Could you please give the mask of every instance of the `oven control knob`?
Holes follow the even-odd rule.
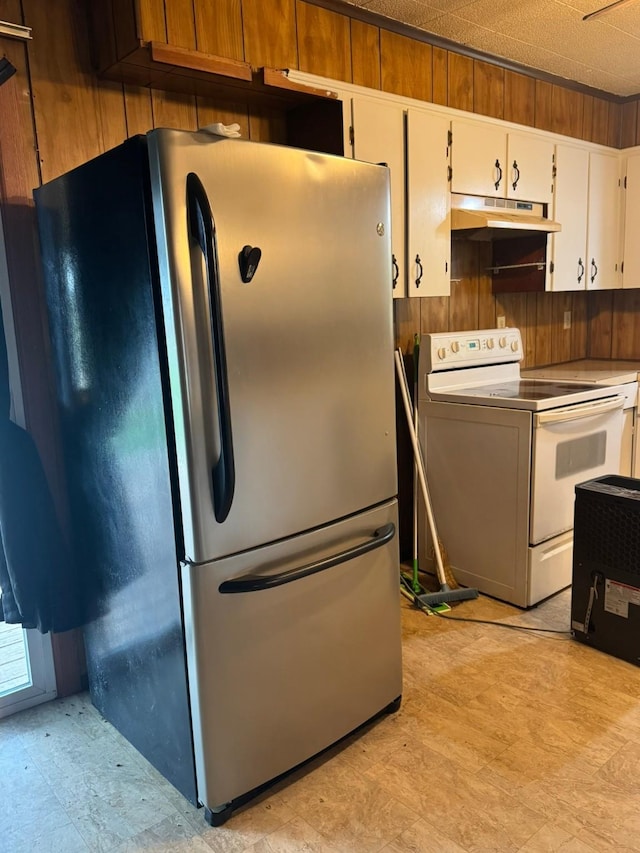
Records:
[[[513,340],[511,343],[511,349],[513,352],[517,352],[519,347],[518,341],[517,340]]]
[[[499,344],[500,348],[505,348],[507,344],[507,340],[506,337],[501,337],[499,340]]]
[[[491,350],[494,348],[495,343],[493,338],[489,338],[488,340],[487,338],[486,344],[488,349]]]
[[[442,347],[438,349],[437,354],[439,359],[444,359],[446,355],[446,348]]]
[[[451,344],[451,349],[453,353],[458,353],[460,349],[460,346],[458,341],[453,341]]]

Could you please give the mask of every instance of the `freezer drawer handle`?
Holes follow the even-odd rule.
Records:
[[[212,469],[213,496],[214,512],[217,522],[223,522],[227,517],[231,507],[235,486],[235,471],[228,385],[222,316],[221,300],[214,219],[205,189],[196,174],[188,173],[186,182],[189,228],[192,236],[204,255],[210,308],[210,321],[214,359],[214,374],[220,436],[220,454]]]
[[[305,566],[299,567],[273,575],[248,575],[223,582],[219,587],[219,592],[225,594],[245,593],[269,589],[296,581],[353,559],[382,546],[392,540],[395,534],[395,526],[392,522],[375,531],[372,537],[353,547]]]

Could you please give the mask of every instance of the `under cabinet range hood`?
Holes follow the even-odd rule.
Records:
[[[482,240],[504,239],[534,232],[550,233],[560,231],[562,225],[546,217],[546,205],[541,203],[499,198],[475,196],[451,193],[451,230],[469,239]]]

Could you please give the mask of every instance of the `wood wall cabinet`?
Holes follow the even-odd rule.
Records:
[[[390,273],[390,285],[394,298],[406,297],[405,230],[405,165],[404,110],[402,105],[366,97],[352,97],[351,102],[351,125],[352,155],[356,159],[372,163],[385,163],[390,169],[391,213],[392,269]],[[349,113],[345,107],[345,116]]]
[[[217,8],[208,0],[129,0],[93,0],[87,4],[92,61],[99,78],[168,93],[214,99],[218,105],[228,104],[234,110],[241,104],[258,112],[271,110],[281,117],[284,130],[283,143],[334,154],[343,154],[342,127],[342,106],[335,92],[291,81],[287,69],[264,66],[256,67],[243,59],[243,31],[240,4],[234,0],[220,0]],[[218,19],[227,25],[218,28]]]
[[[552,199],[554,144],[547,138],[533,134],[509,131],[497,124],[473,120],[455,119],[451,121],[452,139],[452,174],[451,191],[458,193],[550,203]]]
[[[622,278],[623,288],[640,288],[640,151],[627,155],[625,166],[624,189],[624,213]]]
[[[406,196],[407,234],[407,291],[409,296],[447,296],[450,292],[451,241],[450,223],[449,148],[448,142],[449,122],[448,117],[424,111],[408,108],[406,118]]]

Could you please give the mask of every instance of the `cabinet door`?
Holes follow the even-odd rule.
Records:
[[[617,155],[598,152],[590,152],[589,177],[588,229],[587,250],[587,289],[607,289],[620,287],[619,256],[619,242],[620,194],[619,161]]]
[[[452,162],[452,171],[451,192],[496,197],[506,197],[507,170],[506,157],[506,132],[495,125],[456,119],[451,122],[452,138],[451,158]]]
[[[553,165],[554,145],[550,140],[530,134],[508,133],[508,149],[506,194],[508,198],[551,204],[553,200]]]
[[[553,219],[562,225],[562,230],[550,236],[552,265],[550,275],[551,291],[586,290],[587,263],[586,257],[589,160],[589,153],[586,149],[565,145],[557,145],[555,153],[556,167],[556,175],[553,211]]]
[[[625,216],[623,254],[624,261],[622,275],[624,288],[640,288],[640,153],[628,157],[626,165],[625,192]]]
[[[376,163],[386,163],[390,170],[391,187],[392,245],[392,267],[390,278],[394,298],[406,296],[405,237],[405,185],[404,120],[404,111],[402,106],[373,99],[363,98],[352,98],[353,145],[353,155],[355,159]]]
[[[445,117],[409,108],[407,115],[407,160],[408,296],[437,296],[448,295],[450,291],[450,266],[451,244],[450,219],[450,197],[448,173],[449,157],[448,134],[450,121]]]

